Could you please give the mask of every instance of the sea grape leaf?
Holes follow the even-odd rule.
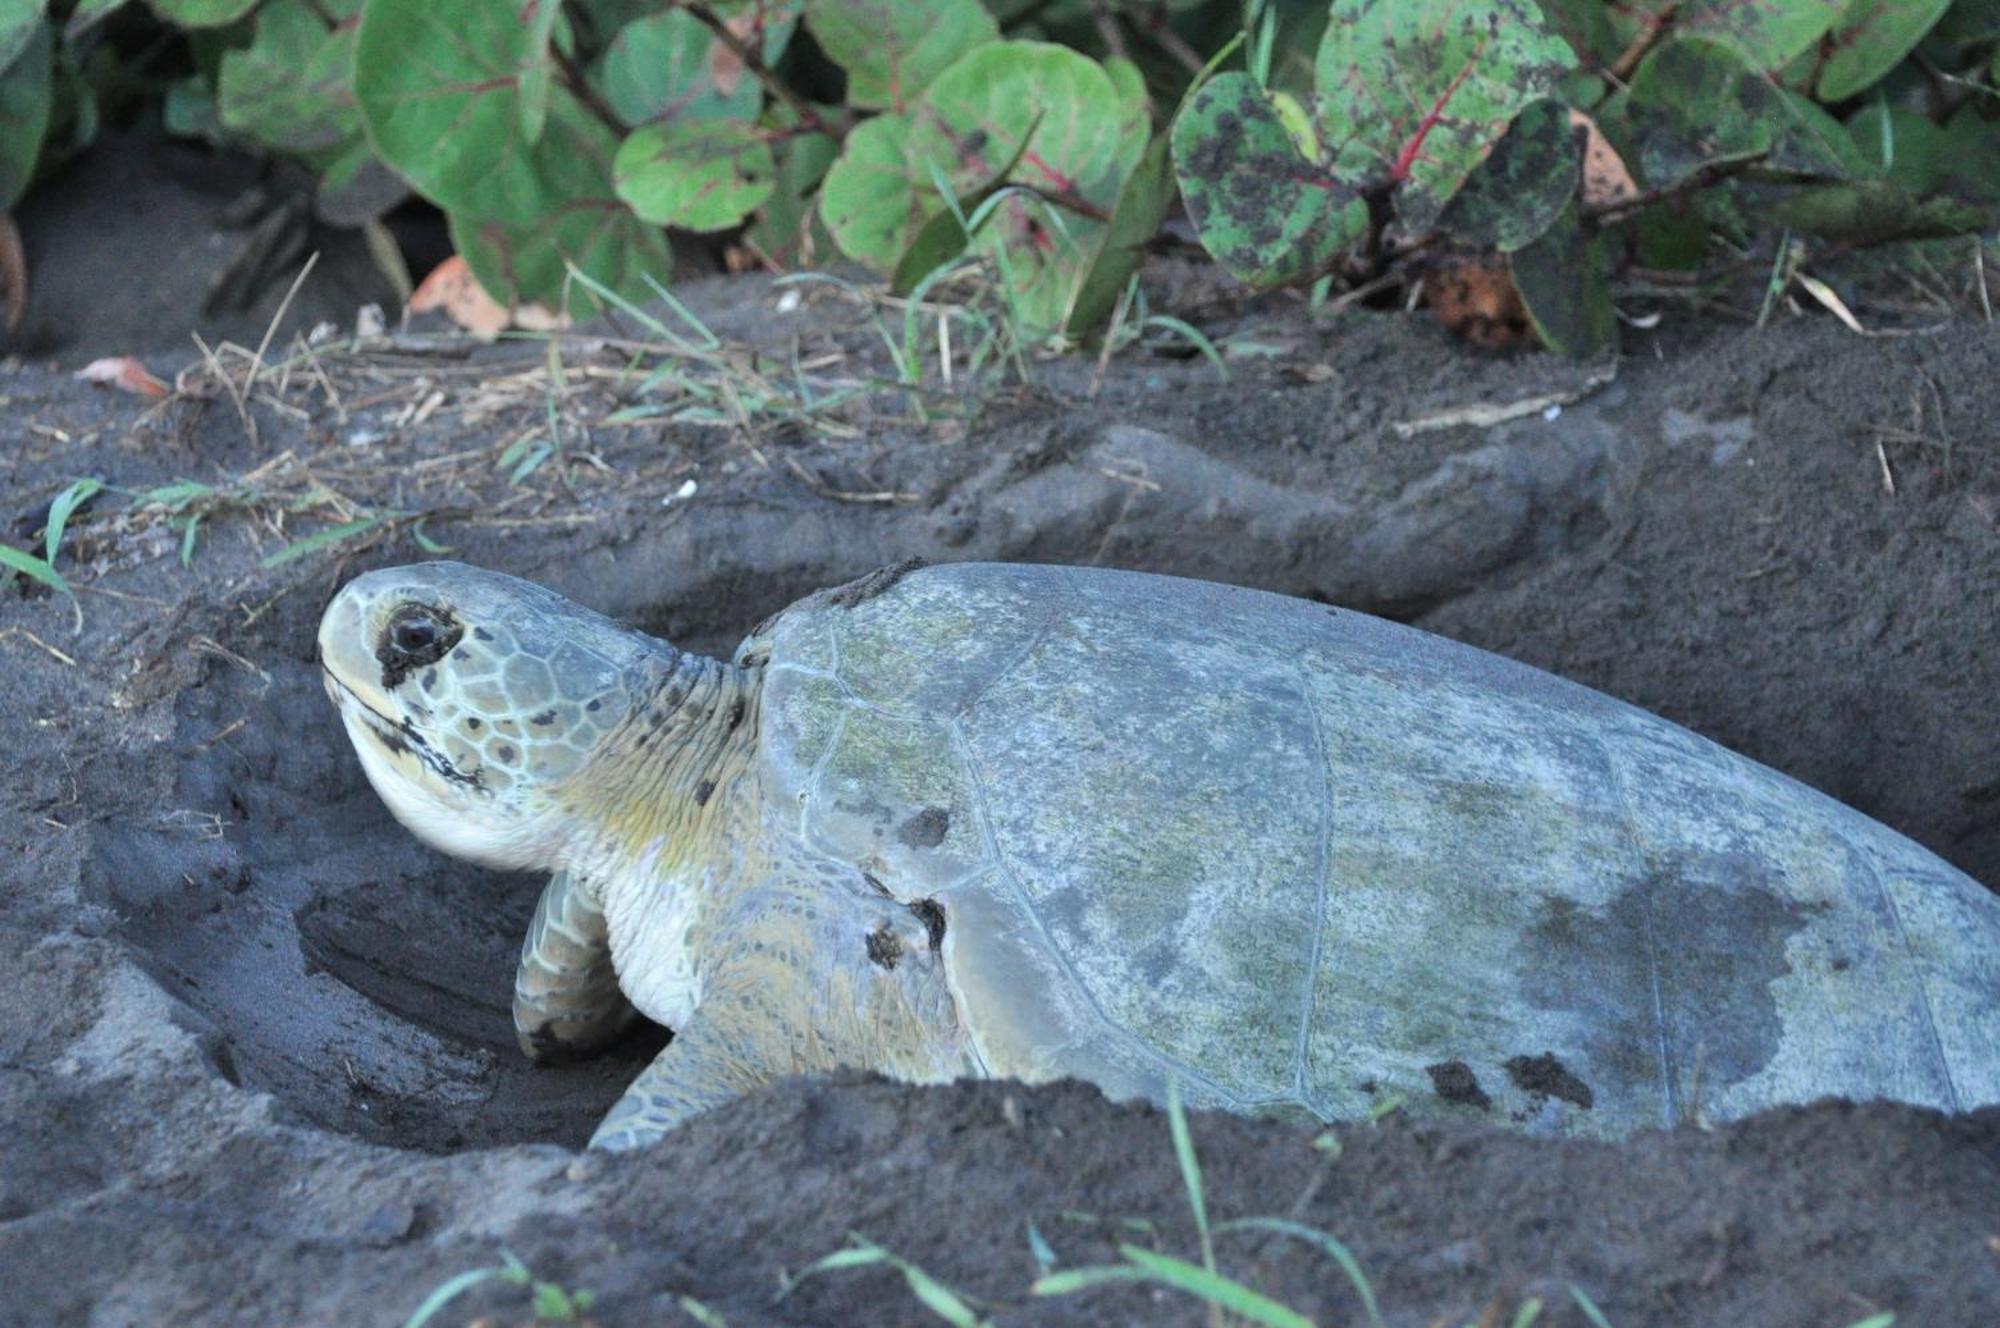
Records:
[[[1316,61],[1318,91],[1352,144],[1376,158],[1375,175],[1393,184],[1399,221],[1413,233],[1428,230],[1451,197],[1524,107],[1546,94],[1577,62],[1569,44],[1547,27],[1534,0],[1430,0],[1424,3],[1378,3],[1374,0],[1334,0]],[[1338,158],[1344,156],[1340,138],[1328,133],[1325,139]]]
[[[1952,0],[1849,0],[1832,29],[1815,89],[1818,98],[1827,102],[1839,102],[1874,84],[1904,59],[1949,7]]]
[[[1948,168],[1951,137],[1945,128],[1922,114],[1878,100],[1872,102],[1846,122],[1846,130],[1873,173],[1916,193],[1928,192],[1940,186]]]
[[[0,0],[0,70],[6,70],[27,47],[36,28],[43,25],[47,0]]]
[[[1635,73],[1630,86],[1629,119],[1643,176],[1653,187],[1668,187],[1705,168],[1759,158],[1768,169],[1840,177],[1858,164],[1858,152],[1845,132],[1804,98],[1793,98],[1753,68],[1731,44],[1705,38],[1681,37],[1657,46]]]
[[[1897,185],[1883,181],[1856,181],[1787,191],[1767,202],[1767,215],[1774,222],[1831,242],[1866,246],[1894,241],[1943,238],[1980,232],[2000,221],[2000,210],[1944,196],[1920,197]]]
[[[593,81],[604,101],[628,127],[656,120],[751,120],[761,107],[762,91],[754,78],[739,77],[727,92],[718,87],[712,73],[712,59],[719,46],[713,34],[685,10],[669,9],[641,17],[621,28],[600,57]]]
[[[822,182],[839,152],[839,143],[830,136],[818,133],[793,133],[774,144],[775,187],[746,234],[746,239],[773,261],[786,265],[808,262],[830,255],[836,247],[819,217],[817,205]],[[770,117],[780,128],[789,125],[794,117],[782,106],[775,108]]]
[[[273,149],[302,155],[335,151],[360,135],[360,125],[349,83],[356,26],[350,23],[330,30],[308,0],[273,0],[258,11],[251,45],[222,53],[217,84],[217,109],[223,127]]]
[[[898,114],[867,119],[848,134],[821,185],[820,214],[841,253],[882,273],[892,271],[921,228],[946,205],[933,184],[933,168],[941,172],[956,198],[975,191],[991,179],[987,166],[976,154],[961,154],[933,117]]]
[[[1123,186],[1109,225],[1104,227],[1095,252],[1077,284],[1062,325],[1071,337],[1079,339],[1110,315],[1126,285],[1143,260],[1146,246],[1158,233],[1175,195],[1175,179],[1171,164],[1170,133],[1162,132],[1148,145]]]
[[[1543,235],[1508,257],[1511,275],[1537,332],[1549,348],[1572,358],[1587,358],[1616,347],[1617,322],[1609,291],[1609,248],[1605,232],[1589,236],[1581,226],[1579,208],[1573,203]]]
[[[1558,220],[1567,204],[1577,196],[1581,175],[1581,152],[1565,106],[1545,98],[1526,107],[1448,205],[1438,224],[1456,240],[1509,254],[1532,242]]]
[[[1278,103],[1245,72],[1217,74],[1193,94],[1172,128],[1173,163],[1187,209],[1205,248],[1232,275],[1252,286],[1269,287],[1299,280],[1323,270],[1335,255],[1365,232],[1369,212],[1355,182],[1304,154],[1318,142],[1301,143],[1299,125],[1289,124]]]
[[[234,22],[255,7],[259,0],[148,0],[149,6],[161,17],[180,27],[193,28],[218,27]]]
[[[969,51],[999,39],[997,21],[977,0],[805,0],[805,21],[821,49],[848,74],[847,103],[858,109],[905,110],[912,106],[928,85]]]
[[[7,127],[0,135],[0,210],[10,207],[24,194],[32,178],[48,128],[52,101],[51,69],[52,43],[48,25],[37,23],[18,57],[0,74],[0,123]]]
[[[354,88],[362,118],[380,155],[421,193],[450,212],[532,227],[550,195],[541,167],[545,160],[539,137],[528,141],[524,130],[533,117],[523,110],[521,86],[527,71],[549,60],[546,46],[535,41],[512,0],[454,0],[448,7],[431,0],[369,0],[362,14],[354,52]],[[550,115],[556,102],[572,95],[561,89],[549,89]]]
[[[525,32],[525,48],[529,55],[518,70],[518,94],[515,102],[520,140],[530,145],[539,139],[545,125],[553,79],[553,62],[548,56],[548,49],[562,15],[561,0],[523,0],[517,10],[517,21],[521,21]]]
[[[936,79],[919,104],[903,115],[877,117],[851,132],[822,189],[822,215],[843,252],[884,272],[894,271],[925,225],[946,205],[939,183],[956,199],[985,198],[1002,184],[1025,191],[993,200],[966,248],[993,256],[1007,268],[1010,299],[1032,335],[1059,330],[1145,141],[1129,131],[1134,105],[1102,66],[1066,47],[1030,42],[995,42],[971,51]]]
[[[1136,106],[1101,65],[1069,48],[1047,43],[1003,42],[975,49],[940,75],[928,91],[918,114],[935,118],[941,134],[979,164],[975,172],[1033,192],[1003,192],[971,238],[967,251],[992,255],[1008,275],[1009,299],[1030,335],[1049,335],[1063,328],[1080,284],[1099,251],[1125,184],[1145,150],[1145,140],[1130,131]]]
[[[634,216],[613,192],[611,169],[616,143],[612,133],[563,89],[553,89],[544,133],[530,151],[537,193],[529,195],[527,218],[483,217],[466,209],[449,212],[452,241],[487,293],[508,306],[535,299],[556,307],[563,301],[567,262],[623,295],[642,299],[649,293],[644,273],[663,281],[670,275],[672,259],[664,232]],[[568,306],[573,314],[594,311],[595,302],[582,290],[569,291]]]
[[[1726,41],[1760,72],[1777,70],[1812,47],[1832,27],[1848,0],[1631,0],[1627,3],[1603,7],[1621,51],[1657,23],[1671,23],[1673,34]]]
[[[696,231],[716,231],[736,225],[771,194],[775,186],[775,165],[769,145],[758,129],[740,120],[692,121],[646,124],[624,139],[613,162],[613,179],[618,194],[640,218],[653,223]]]
[[[1609,66],[1624,49],[1625,39],[1613,28],[1608,7],[1603,0],[1539,0],[1539,6],[1546,25],[1565,40],[1586,67]]]

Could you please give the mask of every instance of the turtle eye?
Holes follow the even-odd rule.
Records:
[[[462,637],[462,629],[449,615],[425,605],[411,604],[398,609],[385,627],[376,654],[384,669],[384,685],[392,687],[411,671],[434,663],[445,656]]]

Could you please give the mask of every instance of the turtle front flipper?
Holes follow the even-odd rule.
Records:
[[[590,1054],[610,1043],[630,1025],[637,1013],[620,990],[608,941],[606,918],[598,904],[569,872],[557,872],[544,888],[525,940],[515,982],[513,1016],[520,1047],[533,1061],[546,1062]]]
[[[671,1041],[627,1089],[596,1129],[587,1145],[591,1150],[624,1151],[648,1147],[690,1118],[751,1091],[783,1073],[766,1064],[761,1038],[747,1029],[734,1028],[726,1012],[716,1011],[717,1019],[705,1004],[695,1019]]]
[[[590,1148],[615,1151],[646,1147],[693,1116],[787,1076],[814,1075],[841,1068],[873,1072],[909,1082],[942,1082],[983,1071],[960,1026],[928,914],[878,894],[806,893],[804,883],[822,880],[793,863],[757,900],[745,928],[719,936],[717,949],[731,957],[711,971],[696,1012],[614,1106],[591,1138]]]

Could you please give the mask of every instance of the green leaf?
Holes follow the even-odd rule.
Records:
[[[1246,1218],[1218,1224],[1217,1232],[1242,1231],[1267,1231],[1310,1244],[1322,1250],[1335,1261],[1356,1291],[1363,1304],[1365,1314],[1373,1328],[1382,1328],[1379,1305],[1371,1286],[1356,1259],[1346,1246],[1331,1235],[1293,1220],[1276,1218]]]
[[[752,126],[737,120],[675,122],[645,125],[628,136],[618,150],[612,166],[615,191],[645,221],[697,231],[715,231],[736,225],[771,194],[775,186],[775,166],[768,143]]]
[[[74,599],[74,594],[65,579],[46,561],[0,541],[0,567],[19,571],[34,580]]]
[[[1127,179],[1114,210],[1110,225],[1102,230],[1096,253],[1078,284],[1063,326],[1072,337],[1080,338],[1108,317],[1127,283],[1142,263],[1146,245],[1158,234],[1175,196],[1175,183],[1170,161],[1170,135],[1164,132],[1156,136]]]
[[[1444,206],[1524,107],[1550,92],[1557,80],[1576,64],[1569,44],[1546,28],[1534,0],[1455,0],[1451,3],[1378,3],[1374,0],[1335,0],[1317,58],[1317,87],[1334,122],[1322,129],[1325,142],[1346,142],[1375,158],[1371,175],[1393,184],[1400,223],[1414,234],[1430,229]]]
[[[1601,0],[1538,0],[1545,24],[1566,41],[1587,67],[1610,65],[1621,53],[1629,37],[1622,37],[1614,30],[1608,6]]]
[[[1772,222],[1833,242],[1867,246],[1900,240],[1933,239],[1980,232],[2000,222],[2000,210],[1946,197],[1919,197],[1894,184],[1877,181],[1858,181],[1785,192],[1767,202],[1765,214]]]
[[[1679,38],[1657,47],[1636,71],[1630,87],[1629,116],[1642,173],[1652,187],[1668,187],[1704,168],[1760,158],[1763,168],[1839,179],[1861,165],[1861,158],[1846,133],[1806,99],[1792,97],[1755,70],[1728,44],[1703,38]]]
[[[974,224],[968,252],[991,255],[1003,268],[1011,306],[1031,338],[1063,329],[1095,257],[1102,251],[1111,216],[1147,142],[1130,130],[1136,106],[1099,64],[1067,48],[1046,43],[1006,42],[981,47],[950,67],[931,86],[920,114],[935,115],[941,134],[981,164],[978,175],[995,170],[1004,184],[1034,192],[1004,192],[988,206],[983,224]]]
[[[0,75],[0,123],[7,127],[0,134],[0,210],[10,207],[24,195],[31,181],[48,128],[51,106],[51,40],[48,25],[37,23],[20,55]]]
[[[1950,165],[1951,135],[1940,125],[1924,115],[1876,99],[1846,122],[1845,129],[1874,174],[1920,194],[1939,187]]]
[[[944,200],[931,185],[931,164],[945,165],[954,195],[966,195],[993,183],[981,162],[955,162],[949,140],[943,136],[933,116],[885,115],[863,122],[846,136],[839,156],[825,176],[820,193],[820,216],[842,253],[880,272],[890,272],[928,220],[944,208]]]
[[[1101,1265],[1059,1271],[1041,1277],[1031,1284],[1031,1294],[1038,1296],[1064,1296],[1106,1285],[1130,1283],[1151,1280],[1145,1271],[1132,1265]]]
[[[73,42],[92,26],[129,4],[131,0],[79,0],[64,28],[64,36],[67,41]]]
[[[834,243],[817,216],[816,204],[819,188],[840,149],[835,139],[823,134],[792,135],[774,150],[776,171],[773,191],[745,236],[775,263],[788,264],[810,261],[814,255],[829,257]]]
[[[403,1328],[423,1328],[450,1302],[479,1284],[500,1276],[502,1270],[495,1268],[480,1268],[459,1273],[435,1288],[404,1323]]]
[[[1504,136],[1449,203],[1438,225],[1457,241],[1510,254],[1528,244],[1554,224],[1577,191],[1581,174],[1581,153],[1565,107],[1546,98],[1525,108]]]
[[[985,215],[989,201],[1002,187],[1028,145],[1024,137],[1014,157],[987,175],[986,183],[973,193],[962,197],[955,195],[917,231],[898,261],[890,283],[891,292],[899,296],[909,296],[922,285],[926,277],[962,254],[973,238],[966,226],[976,224],[972,218]],[[933,187],[944,174],[934,166]],[[938,197],[944,201],[944,190],[938,190]]]
[[[1951,0],[1849,0],[1834,26],[1815,89],[1820,100],[1839,102],[1874,84],[1904,59],[1949,7]]]
[[[26,49],[37,28],[43,25],[47,0],[0,0],[0,69],[5,69]]]
[[[518,224],[452,212],[449,217],[452,241],[488,294],[508,305],[537,299],[556,307],[563,303],[567,265],[573,264],[621,295],[641,299],[650,293],[647,277],[664,278],[672,271],[672,255],[664,232],[639,220],[613,195],[609,173],[612,146],[608,132],[559,92],[540,146],[565,159],[549,181],[545,210],[533,222]],[[598,306],[593,297],[571,293],[569,313],[590,313]]]
[[[216,87],[221,125],[276,150],[300,155],[336,151],[359,135],[359,119],[349,85],[356,28],[351,24],[330,30],[307,0],[275,0],[259,9],[252,44],[223,53]]]
[[[1277,104],[1245,73],[1218,74],[1193,95],[1171,129],[1174,166],[1188,211],[1205,248],[1229,273],[1252,286],[1267,287],[1298,281],[1323,271],[1337,253],[1363,235],[1368,225],[1368,208],[1352,181],[1304,157]]]
[[[1572,358],[1589,358],[1616,346],[1617,322],[1609,292],[1609,252],[1604,236],[1586,237],[1580,225],[1577,207],[1573,203],[1553,227],[1531,244],[1509,256],[1510,272],[1536,330],[1549,348]]]
[[[1961,107],[1944,126],[1947,141],[1944,164],[1937,185],[1939,189],[1959,197],[1985,202],[2000,202],[2000,132],[1979,114],[1978,105],[1974,102]]]
[[[83,478],[70,484],[52,501],[45,525],[45,544],[47,561],[53,566],[56,560],[66,525],[79,506],[104,489],[103,481],[95,478]]]
[[[448,7],[433,0],[370,0],[363,13],[354,51],[354,90],[370,136],[382,158],[425,196],[452,213],[532,226],[556,192],[546,177],[562,168],[546,149],[547,133],[529,142],[522,129],[531,116],[522,108],[521,83],[528,71],[549,61],[546,45],[535,42],[512,0],[454,0]],[[571,94],[551,88],[546,116],[553,119]]]
[[[378,513],[324,529],[294,542],[260,560],[260,568],[273,568],[331,547],[355,536],[375,529],[393,518],[393,513]]]
[[[159,16],[180,27],[195,28],[220,27],[236,21],[256,6],[259,0],[148,0],[149,5]]]
[[[1959,46],[2000,40],[2000,0],[1957,0],[1930,33],[1934,39]]]
[[[1152,1281],[1187,1292],[1208,1303],[1266,1328],[1314,1328],[1312,1321],[1278,1302],[1214,1271],[1184,1260],[1130,1245],[1120,1245],[1121,1254]]]
[[[999,38],[996,20],[975,0],[806,0],[805,21],[824,52],[847,72],[847,104],[858,109],[904,110],[913,105],[929,84],[968,52]]]
[[[522,141],[531,144],[539,139],[546,123],[553,80],[553,61],[549,57],[549,47],[561,17],[561,0],[524,0],[518,11],[517,21],[524,18],[527,48],[532,57],[521,67],[516,106],[518,132]]]
[[[626,125],[637,126],[656,120],[752,120],[762,104],[762,90],[754,78],[741,74],[727,92],[717,87],[712,71],[718,44],[710,30],[683,9],[669,9],[641,17],[620,29],[599,60],[593,82],[606,103]]]
[[[1675,33],[1726,41],[1758,71],[1773,71],[1809,49],[1832,27],[1848,0],[1684,0],[1635,0],[1631,3],[1605,7],[1620,50],[1639,37],[1644,29],[1662,21],[1672,22]]]
[[[938,77],[917,107],[903,115],[877,117],[851,132],[822,189],[822,217],[845,254],[880,270],[892,272],[930,219],[945,208],[945,196],[986,199],[972,218],[967,250],[992,257],[1001,268],[1010,304],[1031,338],[1062,329],[1145,142],[1129,129],[1134,107],[1103,67],[1068,48],[1042,43],[1004,42],[979,47]]]

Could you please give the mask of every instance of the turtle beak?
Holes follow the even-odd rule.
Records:
[[[368,645],[373,638],[371,612],[373,597],[360,593],[352,583],[336,596],[323,614],[318,633],[318,649],[330,697],[344,709],[357,703],[381,716],[394,711],[380,684],[381,670]]]

